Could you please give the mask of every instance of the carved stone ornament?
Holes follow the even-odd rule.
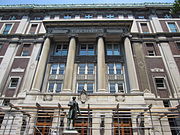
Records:
[[[79,99],[83,104],[88,100],[88,96],[86,90],[83,89],[80,94]]]
[[[152,92],[148,89],[146,89],[145,88],[144,93],[150,93]]]
[[[44,101],[52,101],[53,97],[53,95],[44,95],[43,100]]]
[[[151,69],[151,72],[164,72],[164,69],[160,68],[155,68]]]
[[[17,68],[12,69],[12,72],[24,72],[25,69],[19,67]]]
[[[117,102],[124,102],[125,100],[125,96],[116,96],[115,99]]]

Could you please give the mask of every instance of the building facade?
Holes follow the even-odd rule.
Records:
[[[12,135],[62,135],[67,123],[68,102],[75,96],[81,110],[81,113],[75,123],[75,127],[81,135],[176,135],[180,134],[180,70],[180,14],[169,14],[173,4],[165,3],[145,3],[143,4],[133,4],[63,5],[26,5],[0,6],[0,94],[1,92],[0,101],[1,105],[0,109],[0,134],[5,135],[9,134]]]

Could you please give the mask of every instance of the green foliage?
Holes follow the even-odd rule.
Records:
[[[176,13],[180,11],[180,0],[175,0],[174,5],[173,3],[172,13]]]

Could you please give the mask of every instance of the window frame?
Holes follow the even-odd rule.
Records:
[[[166,81],[165,77],[161,76],[157,77],[154,77],[154,82],[156,89],[167,89],[167,88],[166,84],[167,86]],[[157,85],[159,84],[156,83],[156,79],[163,79],[163,87],[158,87]]]
[[[180,50],[180,42],[175,42],[176,44],[177,49]]]
[[[14,23],[4,23],[1,29],[1,34],[6,35],[11,33],[11,31],[14,25]],[[7,34],[4,34],[4,31],[6,27],[6,25],[11,25],[11,27],[8,32]]]
[[[51,64],[50,71],[50,75],[64,75],[65,73],[66,64],[64,63],[55,63]],[[56,74],[51,73],[53,72],[53,70],[52,65],[58,65],[56,69]],[[60,73],[61,66],[59,65],[64,65],[64,67],[63,74]]]
[[[179,32],[180,30],[178,25],[177,22],[173,21],[167,21],[166,23],[167,29],[168,27],[169,32],[174,33]],[[177,31],[175,32],[173,32],[171,28],[170,29],[169,24],[174,24],[176,28]]]
[[[122,81],[109,81],[108,84],[108,92],[110,93],[125,93],[125,83]],[[114,84],[115,85],[114,89],[115,87],[115,91],[113,92],[112,92],[110,88],[111,88],[111,84]],[[118,87],[119,89],[119,84],[122,84],[123,90],[119,90]]]
[[[80,45],[79,52],[79,56],[95,56],[96,54],[96,48],[95,44],[91,43],[83,43],[81,44]],[[93,46],[93,53],[94,54],[88,53],[92,51],[89,51],[89,46]],[[83,51],[84,50],[80,47],[85,46],[86,50],[85,48],[84,54],[82,53]]]
[[[29,35],[37,34],[37,33],[39,29],[40,23],[30,23],[30,25],[29,26],[26,34],[31,34]],[[30,33],[30,30],[32,26],[33,25],[37,25],[35,32],[33,33],[34,34]]]
[[[95,87],[94,81],[77,81],[76,89],[76,93],[81,93],[81,91],[79,89],[79,84],[84,84],[82,91],[84,89],[87,93],[91,94],[94,93]],[[88,91],[87,87],[88,89],[88,84],[92,84],[93,89],[91,90],[93,91]]]
[[[123,73],[123,64],[121,63],[107,63],[107,74],[110,75],[122,75]],[[117,64],[120,64],[121,67],[120,72],[121,70],[120,74],[117,72],[118,68],[117,69]],[[113,69],[112,67],[113,71],[113,74],[110,73],[110,69],[111,69],[109,65],[112,64],[113,64]]]
[[[152,33],[151,26],[150,28],[150,23],[146,21],[142,21],[138,23],[140,29],[140,33],[147,34]],[[142,25],[140,24],[147,24],[147,25],[149,32],[143,32],[142,29]]]
[[[55,49],[53,55],[56,56],[67,56],[68,54],[68,47],[69,49],[68,43],[58,43],[57,45],[56,43]],[[67,51],[66,55],[63,55],[63,47],[66,46],[67,46],[67,50],[65,51]],[[59,45],[60,47],[60,51],[56,51],[58,47]],[[60,54],[59,55],[59,53],[60,53]]]
[[[10,79],[8,86],[9,89],[16,89],[18,86],[20,82],[20,77],[18,76],[11,76]],[[17,85],[14,87],[11,86],[12,82],[11,80],[14,78],[15,80],[15,78],[18,79]]]
[[[106,55],[108,56],[121,56],[121,45],[118,43],[107,43],[106,46]],[[117,48],[119,51],[118,50],[119,54],[117,55],[115,53],[115,46],[116,44],[118,48]],[[110,50],[112,54],[108,54],[108,48],[109,50],[108,46],[111,46],[111,49]]]
[[[94,75],[95,73],[95,64],[93,63],[79,63],[78,66],[78,75]],[[92,69],[88,67],[90,66],[87,65],[92,64],[93,64],[93,73],[91,74],[89,73],[89,69]],[[79,65],[84,64],[85,65],[84,70],[84,74],[80,73],[81,72],[80,69],[81,71],[80,67],[82,67]]]
[[[47,92],[50,93],[61,93],[63,89],[63,81],[48,81]],[[51,82],[53,84],[54,84],[52,91],[50,91],[49,87]],[[57,92],[58,84],[61,84],[61,88],[59,92]]]
[[[22,47],[22,52],[21,52],[20,56],[23,56],[23,57],[30,56],[31,55],[31,50],[29,50],[31,47],[32,44],[31,43],[24,43]],[[23,53],[24,51],[28,51],[28,55],[23,55],[24,53]],[[29,47],[28,50],[27,49],[25,49],[25,46],[28,45]],[[27,48],[27,47],[26,48]],[[24,49],[25,49],[25,50]]]

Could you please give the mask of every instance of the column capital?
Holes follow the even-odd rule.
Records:
[[[121,36],[125,39],[126,38],[130,38],[128,39],[132,38],[132,35],[130,33],[125,33]]]
[[[77,38],[78,36],[78,34],[69,34],[68,37],[69,39],[73,38]]]

